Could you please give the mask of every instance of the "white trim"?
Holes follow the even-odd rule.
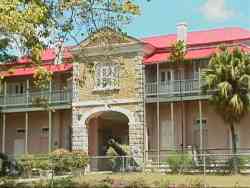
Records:
[[[84,51],[84,56],[90,56],[107,55],[121,54],[128,53],[139,52],[144,50],[144,45],[141,43],[135,42],[137,43],[132,42],[134,43],[119,44],[115,44],[111,45],[112,47],[111,51],[106,49],[108,48],[96,46],[92,47],[86,47],[83,49],[80,48],[78,47],[72,50],[74,54],[75,53],[81,53],[79,54],[81,57],[82,50]]]
[[[100,100],[96,101],[98,100],[83,101],[72,103],[72,106],[75,107],[80,107],[97,106],[103,106],[108,104],[112,105],[113,104],[125,104],[136,103],[143,102],[142,100],[134,99],[110,99],[108,100]]]
[[[84,112],[82,117],[81,118],[80,122],[81,122],[85,125],[87,124],[87,120],[94,114],[100,112],[108,112],[106,111],[115,112],[119,112],[125,115],[126,115],[129,120],[129,124],[135,124],[135,120],[132,112],[124,108],[116,107],[110,107],[104,106],[106,107],[97,107],[90,110],[86,112]]]

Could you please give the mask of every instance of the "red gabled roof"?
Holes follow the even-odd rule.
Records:
[[[217,29],[202,31],[189,32],[187,38],[187,44],[190,45],[200,45],[218,43],[229,42],[245,40],[250,40],[250,31],[249,31],[245,29],[235,27],[233,28],[227,28]],[[152,37],[142,38],[141,40],[146,43],[148,43],[152,45],[157,48],[169,48],[176,40],[176,34],[171,34],[167,35],[157,36]]]
[[[47,62],[53,61],[56,57],[55,49],[53,48],[48,48],[46,49],[42,52],[42,53],[41,57],[42,61],[46,63]],[[73,56],[70,51],[69,46],[68,48],[64,48],[63,53],[63,59],[65,60],[72,59],[73,57]],[[16,61],[17,64],[22,64],[31,63],[31,61],[28,56],[25,56],[21,58]]]
[[[216,47],[207,47],[209,48],[192,49],[188,50],[186,55],[185,58],[185,59],[189,60],[194,59],[202,59],[211,57],[212,55],[218,51],[218,48]],[[159,52],[161,53],[156,53],[148,57],[145,57],[144,60],[144,64],[150,64],[164,62],[168,61],[170,56],[170,52]],[[244,45],[238,45],[238,46],[242,51],[250,53],[250,48]]]
[[[36,69],[36,67],[34,66],[32,67],[25,67],[13,68],[13,71],[2,71],[1,74],[0,72],[1,76],[8,77],[25,76],[33,75]],[[60,72],[64,72],[72,69],[73,64],[69,64],[63,63],[65,64],[48,64],[42,65],[49,71],[55,73]]]

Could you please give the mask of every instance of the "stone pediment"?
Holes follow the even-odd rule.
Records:
[[[130,45],[129,44],[141,43],[139,42],[141,41],[133,37],[129,36],[125,33],[108,28],[103,28],[90,35],[90,36],[81,42],[79,46],[81,48],[92,48],[100,47],[102,48],[108,46],[117,46],[126,44]]]

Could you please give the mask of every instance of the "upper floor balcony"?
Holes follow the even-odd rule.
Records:
[[[46,90],[44,91],[34,91],[17,94],[12,94],[0,95],[0,106],[3,107],[12,107],[31,106],[35,106],[39,107],[47,105],[52,105],[71,104],[72,94],[71,90],[54,90],[48,91],[50,90]]]
[[[156,82],[150,82],[146,83],[145,88],[146,96],[156,96],[158,93],[158,95],[175,96],[184,96],[199,95],[201,92],[201,81],[198,79],[188,79],[184,80],[173,80]]]

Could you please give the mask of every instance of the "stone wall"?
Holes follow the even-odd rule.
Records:
[[[117,90],[105,92],[97,92],[94,90],[95,86],[93,83],[94,77],[89,71],[86,71],[87,64],[85,63],[74,64],[73,79],[73,85],[74,91],[72,116],[73,114],[72,135],[72,150],[81,149],[87,151],[88,149],[88,134],[87,121],[94,113],[106,111],[114,111],[122,113],[128,117],[129,121],[129,143],[134,157],[138,162],[142,162],[143,158],[144,142],[144,74],[143,55],[139,51],[130,53],[117,54],[113,57],[115,62],[120,63],[120,72],[119,89]],[[77,82],[78,77],[85,77],[85,83],[80,86]],[[91,58],[89,62],[94,61],[98,61],[97,57]]]

